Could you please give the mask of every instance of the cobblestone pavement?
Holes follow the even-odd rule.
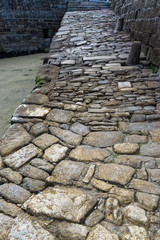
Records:
[[[132,43],[125,32],[114,33],[116,17],[111,10],[102,10],[100,11],[78,12],[66,13],[63,19],[61,28],[53,39],[47,63],[39,74],[40,79],[46,78],[52,81],[37,89],[15,110],[12,120],[12,124],[2,139],[0,145],[0,217],[1,235],[0,239],[5,240],[25,239],[86,240],[159,240],[160,236],[159,224],[160,218],[159,204],[160,186],[160,93],[160,84],[158,75],[153,74],[142,54],[140,64],[136,66],[126,66],[125,63]]]

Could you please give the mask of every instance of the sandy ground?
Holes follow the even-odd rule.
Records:
[[[42,65],[43,61],[42,60],[45,55],[44,53],[40,54],[37,54],[25,56],[16,57],[12,58],[0,59],[0,139],[6,131],[10,124],[10,120],[14,111],[17,107],[30,92],[34,87],[35,83],[35,79],[38,68]]]

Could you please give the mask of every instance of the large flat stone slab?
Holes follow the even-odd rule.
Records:
[[[89,228],[83,225],[75,223],[71,223],[64,221],[55,221],[54,220],[53,225],[54,230],[56,226],[56,234],[59,238],[59,240],[63,240],[67,239],[68,240],[86,240],[86,238],[88,234],[89,230]]]
[[[160,128],[160,122],[140,122],[132,123],[124,122],[120,122],[119,126],[121,131],[124,132],[128,133],[133,131],[133,132],[145,130],[150,131],[154,130],[158,128]]]
[[[141,156],[142,155],[154,157],[159,157],[160,155],[160,144],[154,143],[150,143],[152,144],[145,144],[141,147],[140,152]]]
[[[78,145],[80,144],[82,140],[82,136],[79,135],[72,132],[68,130],[64,130],[59,128],[54,127],[50,127],[49,129],[51,133],[59,138],[63,141],[71,145]]]
[[[92,228],[87,238],[87,240],[119,240],[119,238],[117,234],[112,233],[109,231],[103,226],[99,224],[96,225],[96,226]]]
[[[160,193],[160,186],[151,182],[146,181],[139,179],[133,179],[130,184],[130,188],[132,188],[138,190],[142,192],[153,194],[155,194],[159,195]]]
[[[35,105],[29,104],[31,105],[23,104],[19,106],[15,111],[13,115],[13,117],[39,117],[43,118],[44,117],[50,112],[50,108],[42,107],[44,106]]]
[[[125,233],[123,237],[124,240],[150,240],[150,238],[147,233],[146,229],[144,227],[140,227],[135,225],[129,225],[128,227],[129,233]],[[158,240],[158,239],[159,238],[155,239]]]
[[[61,187],[55,186],[57,187],[50,187],[45,190],[37,195],[30,198],[29,200],[24,203],[23,208],[33,214],[39,214],[46,215],[49,217],[59,219],[64,219],[70,221],[79,223],[87,214],[93,208],[97,201],[95,197],[86,193],[79,189],[73,188],[74,187],[68,188]]]
[[[30,165],[26,165],[22,167],[19,170],[19,171],[23,176],[28,177],[33,179],[42,180],[42,181],[46,179],[49,175],[49,174],[42,170],[37,168]]]
[[[12,125],[11,125],[3,137],[0,141],[0,154],[3,156],[7,155],[18,149],[23,146],[27,144],[31,141],[31,137],[28,133],[23,127],[21,124],[14,124]]]
[[[69,111],[58,109],[54,109],[52,110],[51,110],[49,114],[47,116],[47,120],[54,121],[52,122],[65,123],[69,123],[72,118],[74,115],[75,114],[71,111]]]
[[[76,162],[68,160],[63,160],[65,161],[61,161],[55,168],[52,173],[52,176],[47,178],[47,183],[54,183],[54,182],[58,183],[67,184],[71,184],[74,182],[81,181],[82,179],[82,174],[85,169],[86,168],[87,168],[86,164],[85,164],[81,162]]]
[[[33,142],[34,144],[42,149],[45,149],[53,144],[57,143],[59,140],[59,139],[55,137],[50,134],[45,133],[41,135],[33,140]]]
[[[52,145],[49,149],[48,147],[45,151],[45,155],[44,153],[43,158],[48,160],[49,162],[54,163],[59,161],[63,159],[65,156],[68,149],[68,148],[59,144],[54,144],[56,145]]]
[[[15,219],[9,234],[9,239],[12,240],[17,240],[17,239],[21,240],[25,239],[34,240],[45,240],[43,239],[50,240],[59,240],[43,228],[35,219],[30,216],[26,214],[22,214]]]
[[[20,208],[15,205],[17,204],[10,203],[4,200],[5,199],[0,199],[0,212],[1,212],[5,214],[12,216],[10,217],[15,217],[21,214],[22,212],[23,214],[23,210]]]
[[[7,183],[0,186],[0,196],[1,196],[14,203],[18,203],[22,204],[23,203],[31,196],[30,192],[26,190],[18,185],[11,183]]]
[[[112,164],[112,163],[110,164],[106,164],[98,166],[97,167],[96,173],[95,176],[99,179],[111,182],[116,183],[123,185],[127,184],[131,179],[135,172],[135,171],[132,167],[116,164]]]
[[[83,144],[88,145],[96,146],[97,147],[106,147],[114,145],[115,143],[122,142],[123,140],[123,134],[120,132],[113,131],[109,132],[92,132],[88,134],[85,138],[83,142]]]
[[[131,204],[129,205],[123,209],[124,217],[130,221],[132,223],[136,225],[146,225],[148,222],[148,218],[146,217],[145,210],[135,205]]]
[[[31,159],[36,156],[41,155],[41,150],[33,145],[34,144],[30,144],[24,147],[12,154],[11,154],[4,159],[4,163],[8,166],[14,169],[16,169],[20,167],[26,163]]]
[[[4,168],[0,170],[0,176],[3,177],[9,181],[19,185],[22,181],[23,178],[21,174],[16,171],[11,170],[13,169],[8,168]]]
[[[79,134],[83,136],[87,135],[90,131],[90,128],[89,127],[77,122],[76,122],[72,124],[70,130],[77,134]]]
[[[3,240],[8,240],[8,235],[12,226],[14,222],[14,219],[1,213],[0,214],[0,227],[1,225],[0,234],[0,239]]]
[[[87,161],[85,162],[90,161],[88,162],[97,161],[103,161],[105,157],[109,156],[110,155],[108,151],[103,149],[97,148],[92,147],[87,145],[82,145],[75,148],[75,149],[71,151],[69,157],[73,159],[79,161]]]
[[[112,56],[95,56],[83,57],[83,61],[92,61],[101,60],[107,62],[111,61],[116,60],[116,56],[114,55],[110,55]]]

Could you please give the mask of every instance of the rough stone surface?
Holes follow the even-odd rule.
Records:
[[[1,156],[0,157],[0,168],[1,170],[3,166],[3,162]]]
[[[119,238],[117,234],[114,234],[108,231],[106,228],[99,224],[96,225],[96,226],[92,228],[87,238],[87,240],[93,240],[91,239],[97,240],[101,239],[102,240],[119,240]]]
[[[69,123],[72,118],[74,114],[72,111],[61,110],[57,109],[52,109],[54,110],[50,110],[52,111],[48,114],[47,119],[48,120],[55,122],[62,123]]]
[[[0,221],[1,231],[1,235],[0,235],[2,240],[8,239],[8,235],[12,226],[14,222],[14,219],[1,213],[0,214]]]
[[[160,144],[154,143],[150,143],[152,144],[146,144],[141,147],[140,152],[141,155],[156,157],[159,157],[160,155]]]
[[[135,191],[121,188],[115,186],[115,187],[112,188],[109,192],[109,196],[118,199],[119,202],[123,205],[123,204],[127,204],[130,203],[134,201],[134,192]]]
[[[31,196],[30,192],[19,186],[15,184],[11,183],[7,183],[0,186],[0,195],[8,200],[9,200],[14,203],[18,203],[22,204],[23,203]]]
[[[89,127],[77,122],[73,124],[72,123],[70,130],[77,134],[79,134],[83,136],[87,135],[90,131]]]
[[[156,209],[158,205],[159,197],[155,195],[153,195],[141,192],[137,192],[136,195],[137,200],[140,206],[145,209],[149,211],[152,211]]]
[[[53,240],[57,240],[57,238],[52,235],[47,231],[36,221],[26,214],[23,214],[19,216],[14,220],[14,223],[10,231],[9,235],[9,239],[14,239],[12,240],[21,239],[30,239],[30,240],[34,239],[45,240],[43,239]]]
[[[105,157],[109,156],[109,152],[105,150],[99,148],[95,148],[87,145],[83,145],[79,146],[73,150],[71,152],[69,156],[71,158],[78,161],[82,161],[87,162],[87,161],[91,162],[96,161],[103,161]]]
[[[4,159],[4,163],[8,166],[13,168],[16,169],[20,167],[26,163],[31,159],[36,156],[41,155],[41,153],[40,149],[36,147],[32,144],[30,144],[25,147],[24,147],[12,154],[11,154]]]
[[[137,239],[144,240],[150,240],[150,239],[145,228],[143,227],[136,226],[132,225],[134,226],[128,226],[129,234],[125,234],[125,236],[123,236],[122,240],[139,240]]]
[[[82,175],[85,169],[86,169],[86,165],[83,163],[79,162],[75,162],[68,160],[63,160],[65,161],[61,161],[55,168],[52,173],[52,176],[47,178],[47,183],[52,183],[57,182],[55,183],[71,184],[74,182],[81,181],[83,176],[84,175]]]
[[[28,98],[25,98],[25,103],[34,104],[43,104],[49,101],[49,99],[47,95],[42,94],[38,93],[40,94],[37,93],[33,93],[35,94],[32,94],[26,97]]]
[[[30,191],[31,192],[37,192],[43,190],[45,187],[45,182],[38,180],[37,180],[30,178],[24,178],[23,183],[23,188],[25,188],[25,189]]]
[[[38,122],[40,123],[37,123],[31,127],[30,134],[35,135],[33,136],[37,136],[43,133],[47,133],[48,131],[47,125],[43,122]]]
[[[40,169],[38,169],[30,165],[26,165],[22,167],[19,169],[19,171],[23,176],[35,179],[42,180],[44,180],[50,175],[44,171]]]
[[[160,183],[160,169],[150,169],[146,170],[148,171],[149,176],[151,180],[151,181],[155,182]]]
[[[128,143],[121,143],[119,144],[115,144],[114,147],[114,151],[121,154],[132,154],[136,152],[139,148],[139,145],[138,144]]]
[[[154,130],[150,132],[152,139],[153,142],[160,143],[160,129],[155,129],[157,130]]]
[[[81,143],[82,139],[83,138],[79,135],[72,132],[68,130],[64,130],[59,128],[51,127],[50,128],[50,132],[54,135],[61,139],[63,141],[71,145],[79,145]]]
[[[53,170],[54,166],[48,162],[46,161],[48,160],[37,158],[33,158],[35,159],[31,160],[30,164],[33,166],[43,170],[47,172],[51,172]]]
[[[106,220],[117,225],[121,225],[122,223],[122,217],[123,217],[121,209],[120,209],[118,200],[115,198],[108,198],[106,202],[105,211],[105,216]]]
[[[49,148],[45,150],[45,154],[42,156],[50,162],[53,163],[57,162],[63,159],[65,156],[68,149],[68,148],[63,146],[59,144],[54,144],[56,145],[53,145]]]
[[[53,144],[57,143],[58,141],[59,143],[59,139],[49,134],[45,133],[44,134],[34,139],[33,142],[34,144],[42,149],[45,149]]]
[[[60,219],[64,219],[70,221],[79,223],[89,211],[93,208],[97,201],[95,197],[88,194],[79,189],[73,188],[54,187],[54,188],[50,187],[45,190],[41,193],[37,195],[32,197],[27,201],[25,203],[23,206],[26,210],[33,213],[34,214],[41,214],[46,215],[52,218]]]
[[[148,222],[148,218],[146,217],[145,210],[144,210],[141,208],[137,206],[131,204],[126,207],[124,209],[123,214],[124,212],[124,217],[132,223],[135,224],[146,225]]]
[[[1,141],[0,139],[0,153],[2,156],[7,155],[29,143],[31,141],[31,137],[23,127],[21,124],[14,124],[12,125],[11,125],[3,137]]]
[[[97,209],[94,211],[86,218],[85,223],[87,226],[92,227],[97,224],[103,219],[104,219],[104,214],[100,211]]]
[[[114,186],[110,184],[109,184],[106,182],[99,180],[95,178],[94,177],[91,181],[91,184],[96,188],[101,190],[105,192],[107,192]]]
[[[16,217],[17,216],[23,212],[20,208],[15,205],[16,204],[10,203],[8,202],[3,199],[0,199],[0,212],[1,212],[8,215],[12,217]]]
[[[17,172],[12,170],[13,169],[7,168],[3,168],[5,169],[0,170],[0,176],[6,178],[7,180],[16,184],[20,184],[22,181],[22,176],[21,174]]]
[[[108,181],[111,182],[118,183],[124,185],[128,183],[131,179],[135,172],[136,171],[132,168],[127,166],[115,164],[110,163],[112,164],[107,164],[98,166],[97,169],[96,173],[96,177],[102,180]]]
[[[149,193],[159,195],[160,193],[160,186],[156,184],[146,181],[138,179],[133,179],[130,184],[130,187],[143,192],[145,193]]]
[[[83,142],[83,144],[90,145],[98,147],[104,147],[111,146],[116,143],[118,142],[122,142],[123,138],[123,134],[120,132],[116,132],[112,131],[114,132],[95,132],[95,133],[93,132],[88,134],[85,138]]]
[[[91,164],[89,167],[85,176],[83,179],[83,182],[88,183],[89,183],[94,174],[96,165],[95,164]]]
[[[44,117],[50,112],[50,108],[48,108],[36,105],[31,105],[23,104],[19,106],[15,111],[13,115],[13,117]]]
[[[56,234],[58,235],[58,239],[61,240],[65,239],[72,240],[85,240],[88,234],[89,230],[89,228],[83,225],[78,224],[74,223],[69,223],[64,221],[60,222],[57,221],[53,223],[53,227],[57,226],[56,227]]]

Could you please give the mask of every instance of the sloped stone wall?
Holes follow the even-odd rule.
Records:
[[[0,5],[0,57],[14,55],[22,54],[26,53],[39,52],[43,50],[49,46],[53,35],[58,29],[62,18],[66,10],[66,0],[5,0],[1,0]]]
[[[148,59],[154,64],[158,66],[160,65],[160,0],[122,0],[116,1],[118,0],[112,0],[112,7],[118,15],[124,17],[124,29],[131,33],[132,39],[142,41],[143,45],[143,50],[145,54],[147,54]]]

